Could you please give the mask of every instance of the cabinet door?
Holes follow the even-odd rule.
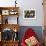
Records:
[[[2,15],[9,15],[9,10],[2,10]]]

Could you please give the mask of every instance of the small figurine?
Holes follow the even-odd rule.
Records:
[[[18,0],[15,0],[15,8],[17,3],[16,1]]]
[[[9,18],[5,19],[5,24],[8,24],[8,19]]]

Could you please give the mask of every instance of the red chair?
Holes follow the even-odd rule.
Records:
[[[25,33],[24,37],[22,38],[21,46],[27,46],[27,45],[25,41],[27,39],[31,37],[34,36],[35,38],[38,39],[36,38],[36,34],[32,28],[27,29],[27,31]],[[33,46],[41,46],[39,42],[37,42],[37,44]],[[38,41],[38,40],[37,41]]]

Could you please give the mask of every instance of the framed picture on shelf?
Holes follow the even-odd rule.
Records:
[[[9,15],[9,10],[2,10],[2,15]]]
[[[26,19],[36,19],[36,10],[34,9],[29,9],[31,10],[27,9],[29,10],[24,10],[23,14],[23,18]]]

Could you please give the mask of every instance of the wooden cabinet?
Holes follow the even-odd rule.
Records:
[[[19,18],[19,7],[0,7],[0,32],[2,33],[0,35],[1,35],[1,41],[0,41],[0,46],[18,46],[18,41],[19,39],[16,40],[15,38],[16,36],[18,37],[17,35],[19,34],[17,33],[19,30],[18,18]],[[9,40],[8,41],[7,40],[3,39],[2,35],[4,35],[4,32],[6,32],[6,34],[9,37],[10,33],[7,32],[12,32],[13,33],[13,35],[11,34],[12,36],[10,36],[11,37],[11,39],[4,37]],[[9,18],[9,17],[15,17],[15,18]],[[9,19],[11,20],[9,21]],[[13,24],[12,22],[14,22]],[[11,21],[13,21],[11,22]],[[17,34],[15,35],[15,34]],[[16,19],[15,19],[16,18]],[[13,19],[13,20],[12,19]],[[9,23],[10,22],[10,23]],[[15,40],[14,40],[15,39]]]

